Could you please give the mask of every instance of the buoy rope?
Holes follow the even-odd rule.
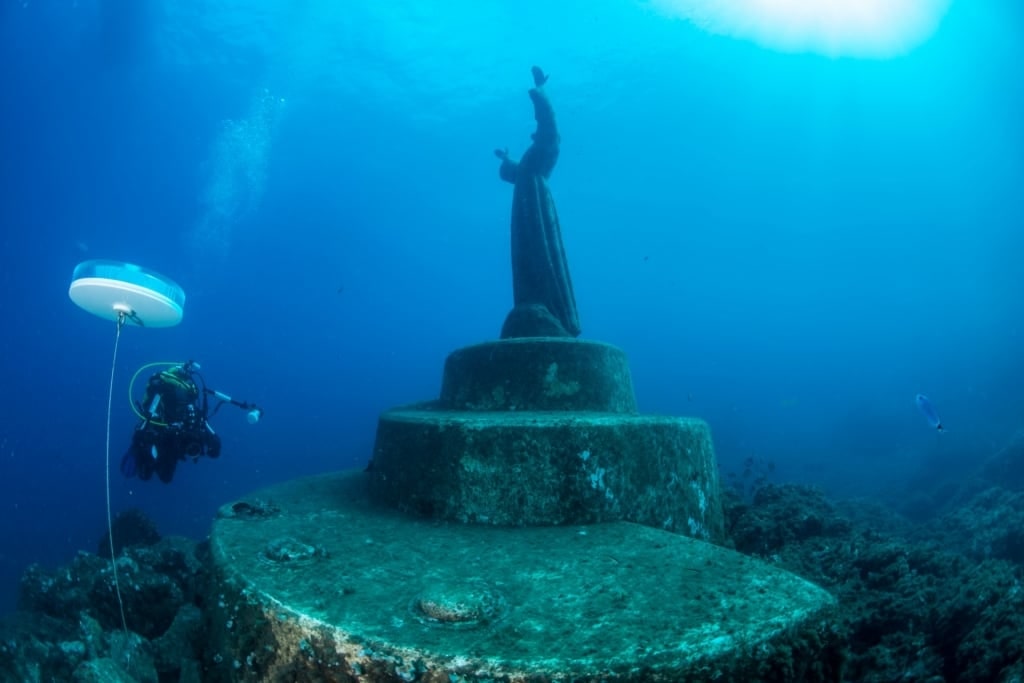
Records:
[[[108,402],[106,432],[106,457],[105,464],[106,486],[106,510],[108,526],[108,533],[114,581],[122,625],[125,635],[125,647],[127,648],[129,640],[122,595],[120,590],[112,529],[110,472],[110,447],[111,421],[114,379],[118,347],[121,331],[124,326],[126,318],[124,313],[120,311],[117,322],[117,329],[113,351],[113,355],[108,394]]]

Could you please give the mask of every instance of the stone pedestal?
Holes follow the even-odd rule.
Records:
[[[706,540],[720,541],[724,533],[717,469],[709,428],[701,419],[638,416],[625,353],[608,344],[559,338],[531,338],[488,343],[457,350],[446,361],[440,400],[389,411],[381,416],[371,468],[371,493],[376,500],[409,512],[461,522],[506,525],[581,524],[624,519]]]
[[[527,338],[485,343],[456,350],[449,355],[445,363],[439,407],[450,411],[493,412],[552,411],[556,412],[583,411],[634,415],[637,410],[627,358],[621,350],[608,344],[560,338]]]
[[[630,522],[513,528],[484,525],[442,524],[371,504],[361,471],[318,476],[284,483],[223,507],[211,531],[210,546],[215,571],[208,611],[211,620],[205,681],[495,683],[702,681],[765,681],[791,683],[840,681],[841,651],[834,632],[835,604],[827,592],[798,577],[718,546]]]
[[[835,603],[825,591],[784,571],[699,539],[721,540],[724,535],[716,465],[709,429],[701,419],[638,416],[624,353],[608,345],[564,339],[517,339],[458,350],[448,358],[440,400],[385,412],[381,417],[370,472],[340,473],[288,482],[221,508],[209,541],[215,570],[208,599],[211,638],[203,647],[210,655],[204,680],[465,683],[528,683],[690,681],[832,682],[841,680],[841,651],[835,635]]]
[[[616,520],[629,520],[703,539],[720,540],[724,534],[714,457],[707,423],[697,419],[576,412],[469,413],[422,407],[389,411],[381,416],[372,472],[373,493],[377,500],[403,510],[437,518],[463,522],[507,525],[580,524]]]

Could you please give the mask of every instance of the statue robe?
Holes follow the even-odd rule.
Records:
[[[521,327],[513,333],[508,319],[501,336],[578,336],[580,329],[574,293],[563,244],[558,216],[548,183],[548,179],[558,159],[560,141],[553,110],[541,87],[529,90],[534,105],[537,127],[532,144],[517,163],[505,158],[500,168],[500,178],[514,185],[511,219],[511,244],[514,308],[510,318],[519,310],[543,307],[561,327],[561,333],[552,333],[549,326],[538,326],[533,334]]]

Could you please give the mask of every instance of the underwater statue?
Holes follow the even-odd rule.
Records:
[[[538,66],[532,68],[534,86],[528,93],[534,105],[537,128],[531,137],[533,142],[517,163],[510,158],[507,149],[494,151],[501,162],[499,172],[500,178],[514,185],[511,219],[511,245],[514,307],[503,324],[501,338],[549,336],[554,337],[577,337],[580,332],[577,310],[557,213],[548,183],[548,179],[558,159],[560,139],[552,106],[543,87],[548,78]]]

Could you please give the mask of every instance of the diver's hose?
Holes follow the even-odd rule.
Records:
[[[137,369],[133,375],[128,385],[129,403],[133,411],[141,420],[146,420],[158,426],[168,426],[164,423],[158,422],[152,419],[152,416],[143,415],[139,410],[137,405],[133,399],[133,388],[138,377],[143,371],[153,367],[162,366],[168,367],[183,366],[185,362],[152,362],[144,365]]]
[[[108,534],[110,545],[111,563],[122,625],[125,633],[126,647],[129,640],[122,596],[120,590],[112,529],[110,471],[110,442],[113,389],[117,355],[118,347],[121,331],[125,323],[125,314],[120,312],[117,323],[117,331],[113,351],[113,356],[108,393],[108,404],[106,434],[106,460],[105,464],[106,486],[106,508],[108,527]]]

